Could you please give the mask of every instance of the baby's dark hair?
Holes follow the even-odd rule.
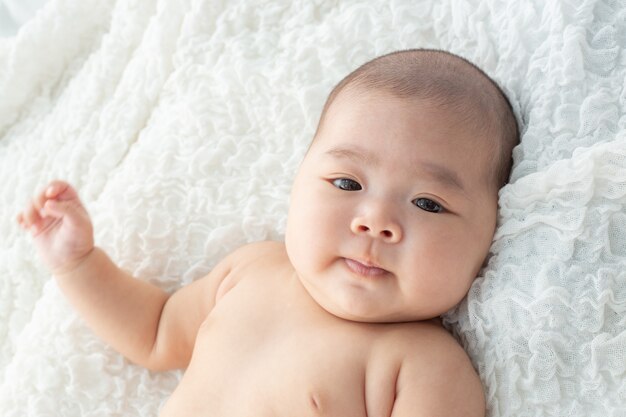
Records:
[[[361,89],[385,92],[399,98],[427,100],[434,105],[452,112],[473,131],[484,133],[488,137],[493,137],[492,146],[492,183],[498,189],[507,183],[512,165],[512,150],[519,142],[519,134],[518,125],[509,100],[499,86],[479,68],[464,58],[445,51],[428,49],[411,49],[391,53],[376,58],[362,65],[339,82],[330,93],[324,106],[317,129],[316,136],[320,130],[327,112],[336,97],[344,90]]]

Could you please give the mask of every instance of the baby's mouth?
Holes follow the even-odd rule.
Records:
[[[348,258],[343,258],[345,263],[351,271],[359,275],[369,277],[376,277],[384,275],[389,273],[389,271],[374,265]]]

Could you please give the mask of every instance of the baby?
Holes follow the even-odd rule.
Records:
[[[335,87],[325,104],[315,136],[294,180],[284,242],[250,243],[227,256],[208,275],[171,294],[120,269],[94,244],[92,223],[74,188],[63,181],[52,181],[18,216],[18,223],[31,232],[36,248],[70,302],[99,336],[132,361],[153,370],[187,368],[179,385],[161,411],[161,416],[284,416],[385,417],[484,416],[485,402],[481,383],[465,352],[436,319],[463,299],[487,256],[496,224],[498,190],[508,180],[512,149],[518,141],[517,124],[506,96],[481,70],[459,57],[440,50],[407,50],[379,57],[358,68]]]

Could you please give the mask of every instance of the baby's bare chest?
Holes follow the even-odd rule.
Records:
[[[376,354],[372,348],[376,343],[377,332],[369,328],[318,315],[298,304],[299,300],[283,303],[268,302],[267,298],[249,297],[243,294],[224,301],[207,319],[199,331],[192,360],[179,386],[163,410],[163,417],[172,415],[199,416],[326,416],[351,417],[374,416],[372,409],[387,411],[380,415],[389,415],[393,404],[397,371],[392,358]]]

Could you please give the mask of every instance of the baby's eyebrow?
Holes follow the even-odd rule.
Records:
[[[371,153],[358,149],[351,149],[340,147],[334,147],[327,151],[326,154],[340,159],[348,159],[354,162],[358,163],[365,164],[376,167],[379,165],[379,160],[377,156]]]
[[[423,168],[426,171],[438,182],[442,183],[442,184],[451,188],[454,188],[463,193],[467,193],[465,187],[463,183],[459,177],[455,172],[444,166],[426,161],[422,161],[420,164]]]
[[[426,161],[421,161],[416,164],[415,170],[417,174],[425,172],[434,180],[442,185],[460,192],[466,195],[466,188],[456,172],[442,165]],[[363,149],[356,148],[352,149],[341,147],[334,147],[327,151],[326,154],[340,159],[348,159],[359,164],[364,164],[375,167],[380,166],[380,161],[378,156]]]

